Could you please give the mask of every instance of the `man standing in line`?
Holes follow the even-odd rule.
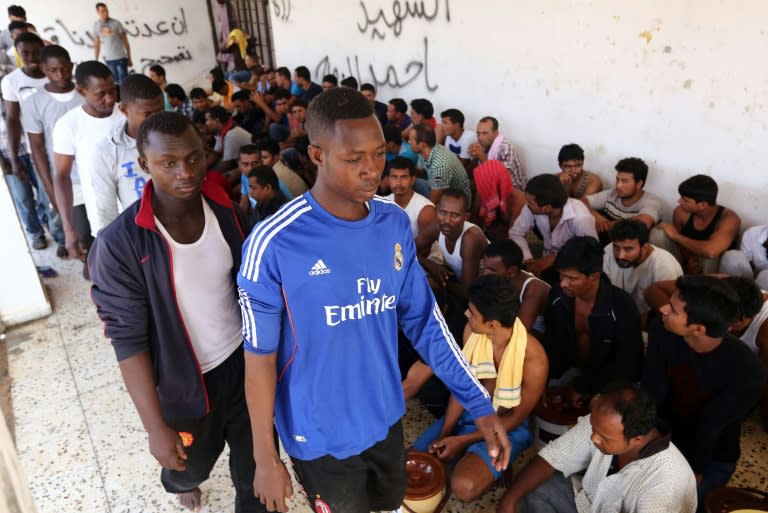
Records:
[[[27,214],[22,216],[25,227],[31,238],[33,249],[44,249],[47,245],[43,224],[48,224],[53,237],[60,246],[63,242],[61,223],[49,197],[50,183],[41,180],[26,154],[26,139],[21,125],[22,103],[41,89],[48,82],[48,78],[42,70],[40,64],[40,56],[44,43],[35,33],[26,32],[17,36],[14,42],[15,48],[24,61],[24,65],[2,78],[0,85],[6,114],[7,140],[7,155],[12,173],[7,179],[15,203],[28,205],[22,212],[26,210]],[[36,194],[38,201],[33,201]]]
[[[114,348],[125,384],[148,435],[149,450],[162,466],[161,481],[166,491],[177,495],[180,505],[197,512],[203,504],[199,485],[207,479],[226,443],[230,446],[230,472],[236,492],[234,509],[239,513],[262,513],[266,511],[253,494],[254,463],[248,417],[244,395],[244,363],[235,277],[240,264],[244,236],[237,210],[223,189],[206,178],[203,140],[190,120],[181,114],[161,112],[150,116],[142,125],[136,140],[140,165],[152,178],[141,197],[100,233],[87,260],[93,277],[92,298]]]
[[[63,224],[67,249],[71,258],[84,258],[96,232],[91,228],[87,214],[95,212],[96,207],[91,183],[92,175],[89,165],[95,145],[112,131],[113,127],[121,123],[124,116],[115,106],[117,91],[111,72],[105,64],[95,61],[86,61],[78,64],[75,72],[76,90],[85,99],[83,104],[68,111],[54,124],[53,139],[54,162],[55,166],[54,185],[57,203]]]
[[[90,185],[94,192],[95,212],[89,213],[89,221],[96,232],[110,224],[120,213],[140,198],[150,176],[140,165],[136,139],[141,125],[147,117],[157,112],[163,111],[163,98],[161,89],[149,77],[139,74],[134,74],[126,78],[121,89],[121,102],[117,107],[125,117],[120,123],[116,124],[108,136],[95,144],[88,166],[91,171]]]
[[[132,66],[131,51],[127,33],[120,22],[110,17],[106,3],[97,3],[96,8],[99,18],[93,25],[93,39],[95,56],[94,60],[99,60],[100,55],[103,56],[115,79],[115,83],[119,86],[128,75],[128,67]]]
[[[283,206],[276,214],[256,227],[247,240],[238,279],[246,356],[246,396],[251,419],[256,467],[254,491],[269,510],[287,511],[285,498],[293,493],[290,478],[272,440],[273,420],[307,498],[317,513],[337,512],[352,513],[398,509],[402,503],[406,487],[405,452],[401,422],[405,406],[398,365],[398,325],[428,363],[470,413],[487,443],[492,466],[498,470],[509,463],[510,445],[505,430],[494,411],[488,392],[472,375],[468,365],[446,325],[417,260],[408,215],[390,201],[375,197],[386,158],[385,140],[371,104],[361,93],[347,88],[335,88],[316,96],[309,108],[306,125],[311,143],[307,152],[319,171],[313,189]]]
[[[52,231],[58,246],[56,255],[63,259],[68,255],[65,244],[65,238],[62,222],[57,208],[53,182],[55,170],[53,152],[53,129],[56,122],[68,111],[79,106],[84,102],[83,98],[75,89],[72,77],[73,64],[66,49],[57,45],[50,45],[42,48],[40,60],[42,68],[48,79],[47,83],[36,93],[25,100],[22,115],[23,126],[27,133],[30,149],[37,173],[45,189],[53,207],[57,211],[58,231]]]

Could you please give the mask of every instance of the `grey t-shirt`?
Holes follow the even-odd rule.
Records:
[[[93,36],[99,38],[100,46],[100,56],[107,60],[115,60],[127,57],[127,55],[121,36],[125,31],[121,23],[115,19],[110,18],[104,23],[100,19],[95,22],[93,28]]]
[[[23,102],[24,107],[21,112],[23,128],[26,132],[36,134],[43,134],[52,173],[54,172],[53,141],[53,131],[55,123],[68,111],[85,103],[83,97],[74,90],[69,93],[51,93],[42,88]]]
[[[653,219],[655,223],[661,220],[662,216],[662,207],[660,199],[651,193],[645,191],[638,201],[631,205],[624,205],[615,188],[609,189],[587,196],[586,198],[591,208],[604,214],[609,220],[613,221],[632,218],[642,214],[648,215]]]

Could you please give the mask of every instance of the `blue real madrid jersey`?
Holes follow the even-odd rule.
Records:
[[[276,425],[285,449],[293,457],[306,460],[329,454],[340,459],[360,453],[385,438],[389,427],[404,415],[405,408],[398,364],[397,335],[398,323],[420,354],[475,418],[494,412],[485,389],[473,378],[459,348],[449,332],[417,259],[408,217],[396,204],[378,197],[369,202],[369,214],[358,222],[338,219],[322,208],[308,192],[283,206],[277,213],[255,227],[245,244],[239,279],[245,349],[257,354],[277,354]]]

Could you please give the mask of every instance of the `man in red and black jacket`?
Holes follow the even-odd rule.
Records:
[[[162,112],[149,117],[141,126],[137,139],[140,166],[152,176],[140,199],[101,232],[89,255],[88,265],[93,282],[92,297],[116,353],[124,380],[148,435],[151,454],[162,464],[161,481],[168,492],[177,494],[182,505],[195,511],[202,505],[199,485],[207,478],[226,442],[230,445],[232,478],[236,491],[236,512],[267,511],[253,494],[254,467],[250,424],[244,396],[244,362],[241,333],[241,321],[235,278],[240,265],[244,234],[238,212],[222,188],[206,179],[205,150],[201,136],[191,122],[180,113]]]

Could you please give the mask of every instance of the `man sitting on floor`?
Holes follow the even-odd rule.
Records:
[[[728,276],[723,278],[725,282],[733,288],[739,298],[739,309],[738,320],[733,323],[729,329],[730,333],[736,336],[758,355],[764,368],[768,368],[768,321],[768,293],[762,291],[748,278]],[[670,303],[670,298],[677,290],[676,281],[660,281],[650,286],[646,291],[646,300],[653,310],[658,311]],[[764,426],[768,431],[768,388],[765,388],[761,402],[761,414]]]
[[[668,305],[661,308],[661,318],[652,322],[649,331],[647,352],[642,381],[643,388],[655,399],[661,418],[669,423],[673,440],[687,459],[696,475],[700,507],[704,496],[709,490],[726,484],[735,470],[740,454],[740,429],[742,421],[758,402],[765,386],[766,373],[756,355],[742,342],[727,332],[739,315],[739,299],[735,291],[723,280],[710,276],[685,276],[677,279],[677,290],[671,297]]]
[[[407,136],[404,131],[409,128],[412,122],[411,117],[407,114],[408,106],[404,100],[400,98],[394,98],[389,101],[387,109],[387,114],[388,124],[395,126],[400,130],[404,139],[407,139]]]
[[[483,255],[481,262],[481,275],[497,274],[503,276],[510,280],[519,292],[519,300],[521,305],[517,315],[520,320],[529,332],[534,331],[538,336],[546,331],[543,315],[548,304],[550,285],[522,269],[523,257],[521,249],[513,240],[499,240],[490,243]]]
[[[376,89],[374,85],[370,83],[363,83],[360,87],[360,91],[372,105],[376,114],[376,116],[382,126],[385,126],[387,122],[387,105],[381,102],[376,100]]]
[[[737,214],[728,208],[717,204],[718,185],[711,177],[704,175],[696,175],[680,183],[678,190],[680,197],[679,204],[674,210],[672,223],[661,222],[650,236],[654,244],[669,251],[678,258],[687,274],[704,274],[717,272],[721,256],[727,249],[733,249],[739,233],[741,220]]]
[[[722,256],[720,264],[720,272],[728,275],[749,278],[755,281],[758,287],[763,290],[768,290],[768,225],[750,227],[742,234],[740,248],[739,250],[731,249],[725,252]]]
[[[445,143],[446,147],[459,157],[460,160],[465,167],[470,163],[469,146],[477,142],[477,137],[475,132],[464,128],[465,116],[459,109],[449,109],[444,111],[440,114],[443,125],[445,128],[446,138]]]
[[[583,201],[588,205],[595,219],[597,229],[599,233],[607,235],[619,219],[633,219],[643,223],[650,229],[662,218],[662,209],[660,199],[651,193],[644,191],[644,186],[647,180],[648,168],[644,161],[638,158],[626,158],[619,161],[616,165],[616,186],[612,189],[608,189],[584,197]]]
[[[426,123],[415,124],[411,130],[409,142],[412,149],[421,156],[424,162],[423,167],[428,176],[428,180],[431,190],[429,198],[433,203],[437,203],[447,188],[456,188],[462,190],[469,200],[468,210],[472,204],[472,195],[470,181],[466,171],[457,156],[440,143],[438,145],[434,129]]]
[[[250,100],[250,91],[245,89],[235,92],[232,96],[232,104],[235,112],[232,117],[235,121],[235,123],[253,135],[260,133],[264,129],[265,116],[264,112],[260,109],[256,107],[254,103]]]
[[[547,372],[547,357],[538,340],[529,333],[517,317],[519,306],[518,291],[506,278],[499,276],[482,276],[469,287],[469,307],[466,313],[469,329],[465,331],[463,352],[473,374],[493,396],[493,404],[507,432],[512,448],[511,461],[530,445],[531,437],[527,421],[545,388]],[[489,460],[482,435],[476,428],[471,418],[452,395],[445,416],[430,426],[412,446],[417,450],[431,452],[446,461],[457,461],[451,479],[451,492],[466,503],[478,499],[501,475]]]
[[[511,482],[500,503],[498,513],[532,512],[579,513],[619,511],[623,513],[665,512],[694,513],[696,506],[696,483],[690,467],[663,427],[657,422],[656,407],[652,399],[636,386],[618,384],[607,387],[599,396],[591,407],[591,415],[581,417],[576,426],[544,448]]]
[[[305,193],[308,189],[307,183],[281,159],[279,144],[271,138],[263,138],[256,146],[259,148],[262,164],[272,166],[276,173],[281,183],[284,184],[289,194],[285,197],[293,198]]]
[[[654,246],[648,242],[649,236],[649,231],[645,224],[639,221],[628,219],[617,221],[610,233],[613,242],[605,247],[603,261],[603,271],[608,277],[612,284],[622,289],[631,295],[643,319],[643,326],[646,326],[647,316],[649,309],[644,297],[644,292],[646,288],[656,282],[664,280],[674,280],[683,274],[680,264],[668,251]]]
[[[422,123],[426,123],[434,129],[436,128],[437,124],[434,114],[434,106],[428,99],[415,99],[410,102],[411,110],[412,127]]]
[[[257,204],[256,200],[252,198],[249,193],[249,182],[248,177],[251,170],[262,165],[260,152],[257,146],[252,144],[248,144],[240,147],[238,163],[238,169],[240,172],[240,196],[239,205],[243,214],[250,215]]]
[[[418,164],[418,160],[419,156],[411,149],[410,144],[402,139],[402,135],[399,129],[393,125],[383,125],[383,130],[387,151],[387,161],[390,161],[399,156],[405,157],[411,160],[414,164]]]
[[[289,200],[286,197],[281,191],[278,184],[278,178],[272,167],[264,165],[260,165],[250,170],[248,174],[249,195],[256,203],[251,215],[250,220],[252,226],[262,221],[276,212],[284,204]]]
[[[230,114],[224,107],[216,106],[206,111],[206,128],[216,135],[216,141],[215,152],[221,156],[214,169],[228,176],[232,185],[239,183],[240,177],[238,173],[227,173],[236,170],[240,147],[251,143],[251,134],[242,128],[236,125]]]
[[[509,231],[509,238],[515,241],[523,252],[526,269],[539,276],[553,266],[558,251],[571,237],[583,235],[597,237],[594,220],[585,205],[578,200],[568,197],[564,187],[558,178],[553,175],[543,174],[532,178],[525,187],[525,194],[527,203]],[[543,240],[543,253],[540,258],[534,259],[526,237],[534,228],[538,228]],[[556,277],[550,270],[547,281],[555,281]]]
[[[416,244],[417,252],[425,256],[429,253],[430,248],[435,239],[430,240],[425,235],[430,227],[435,224],[437,217],[435,206],[429,199],[414,191],[413,186],[416,179],[416,169],[412,161],[404,157],[397,157],[389,162],[389,183],[392,193],[386,198],[393,201],[405,211],[411,221],[411,227]]]
[[[612,381],[618,379],[634,382],[640,379],[643,362],[643,343],[639,313],[630,295],[613,285],[602,272],[603,249],[594,237],[573,237],[563,246],[557,256],[555,265],[560,277],[559,283],[551,289],[549,305],[545,313],[547,335],[545,343],[551,366],[551,377],[561,379],[566,387],[565,400],[572,408],[586,407],[591,397]]]
[[[470,156],[481,164],[489,160],[497,160],[502,162],[508,171],[516,189],[523,191],[527,182],[527,178],[521,164],[517,150],[499,131],[499,124],[497,118],[486,116],[479,121],[477,127],[477,143],[469,147]]]
[[[558,156],[558,164],[561,170],[557,175],[566,188],[569,197],[579,199],[585,196],[602,191],[602,179],[597,175],[584,169],[584,151],[579,145],[571,143],[563,146],[560,150]]]
[[[311,81],[311,77],[309,69],[305,66],[299,66],[294,71],[294,76],[295,82],[299,87],[301,91],[298,97],[307,103],[311,102],[314,97],[323,92],[323,90],[321,86]]]
[[[196,87],[191,90],[189,95],[193,108],[192,116],[194,116],[195,112],[204,113],[209,109],[214,106],[213,102],[209,98],[204,89]]]
[[[445,287],[450,295],[465,299],[469,285],[480,273],[480,261],[488,241],[480,228],[468,221],[469,213],[469,206],[466,194],[460,189],[448,188],[442,196],[437,206],[437,221],[440,233],[438,239],[439,246],[445,262],[445,267],[430,260],[422,259],[426,269],[434,280]]]
[[[507,170],[501,162],[496,160],[488,160],[473,169],[473,180],[476,188],[478,208],[473,210],[477,215],[485,232],[494,240],[506,239],[509,230],[516,220],[526,203],[525,193],[515,188]]]

